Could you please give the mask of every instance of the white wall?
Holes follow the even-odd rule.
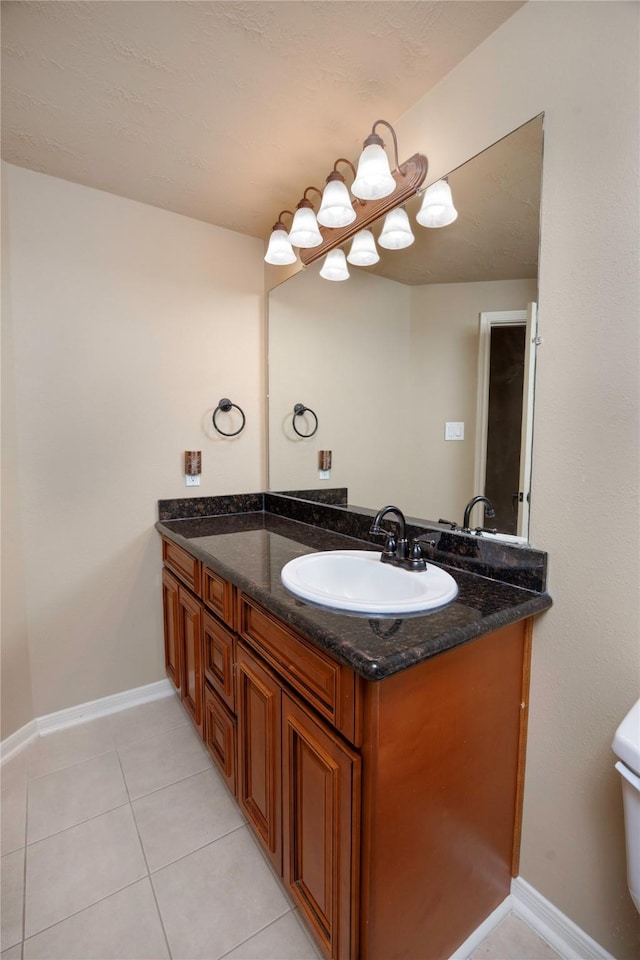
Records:
[[[409,287],[353,269],[347,282],[330,282],[319,277],[320,264],[312,265],[269,293],[269,487],[274,490],[306,489],[321,486],[347,486],[351,504],[377,508],[394,493],[398,497],[399,468],[410,426],[405,418],[408,407],[409,324]],[[291,426],[294,403],[302,402],[318,415],[318,431],[310,440],[297,437]],[[332,469],[329,481],[318,480],[318,450],[332,450]],[[314,427],[313,417],[295,423],[302,432]]]
[[[555,605],[535,626],[521,875],[617,958],[638,956],[638,917],[626,888],[620,784],[610,746],[617,724],[639,695],[640,664],[638,606],[639,563],[638,274],[638,4],[611,2],[534,2],[524,6],[395,125],[404,156],[422,149],[430,158],[429,180],[439,177],[535,115],[545,112],[539,311],[540,332],[545,340],[538,354],[533,464],[532,541],[549,552],[549,587]]]
[[[8,494],[20,494],[19,510],[24,558],[24,577],[34,713],[40,715],[160,679],[164,675],[160,598],[160,542],[154,526],[159,498],[246,492],[263,488],[263,384],[262,345],[263,285],[262,243],[204,223],[8,165],[3,171],[8,191],[12,333],[15,343],[16,469]],[[225,395],[244,408],[246,429],[236,440],[222,440],[210,426],[211,411]],[[203,475],[201,488],[186,490],[182,470],[184,449],[202,449]],[[24,721],[16,711],[3,736]]]
[[[9,195],[6,178],[2,182],[2,408],[2,482],[1,515],[2,530],[1,547],[2,552],[1,623],[0,635],[2,662],[0,703],[1,707],[0,728],[4,737],[25,725],[34,718],[28,636],[22,534],[20,518],[20,482],[17,464],[16,401],[9,251]]]

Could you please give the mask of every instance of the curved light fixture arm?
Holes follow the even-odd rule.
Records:
[[[282,216],[287,213],[293,219],[294,214],[289,210],[282,210],[278,216],[277,221],[272,228],[272,232],[279,229],[286,231],[287,233],[287,229],[282,220]]]
[[[326,179],[327,184],[333,180],[338,180],[344,183],[345,181],[344,175],[337,170],[338,164],[343,163],[348,165],[353,175],[354,181],[357,175],[355,165],[348,158],[338,158],[335,162],[332,170]],[[354,196],[353,202],[358,205],[362,205],[366,202]]]
[[[377,126],[381,124],[387,127],[391,134],[393,139],[394,151],[395,169],[401,171],[398,154],[397,137],[394,128],[387,121],[380,119],[373,124],[372,131],[370,137],[374,137],[378,138],[374,142],[379,142],[382,144],[381,138],[375,132]]]
[[[330,177],[334,174],[339,174],[337,175],[342,176],[337,169],[337,165],[340,163],[344,163],[349,166],[353,174],[354,180],[356,175],[356,170],[354,165],[349,159],[345,158],[338,158],[335,162],[333,167],[332,174],[329,175]]]
[[[313,205],[307,197],[308,191],[313,190],[319,195],[322,201],[322,192],[315,186],[311,185],[306,188],[303,194],[302,199],[298,205],[299,206],[303,204],[306,206],[310,206],[313,207]]]

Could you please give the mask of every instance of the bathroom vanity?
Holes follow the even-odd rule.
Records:
[[[510,879],[517,872],[524,763],[532,616],[552,604],[543,587],[531,589],[449,565],[460,592],[450,605],[421,616],[372,620],[311,606],[290,595],[280,583],[280,570],[289,559],[311,551],[373,546],[318,525],[318,508],[267,494],[190,504],[190,510],[222,509],[223,514],[179,519],[161,504],[162,572],[166,670],[187,711],[272,865],[325,955],[336,960],[446,959],[509,893]],[[527,576],[515,561],[506,577],[517,580]],[[358,532],[371,520],[366,515],[348,529]],[[460,568],[478,559],[460,557]]]

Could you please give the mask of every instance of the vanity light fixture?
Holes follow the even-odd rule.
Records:
[[[319,230],[317,221],[313,206],[306,195],[312,189],[322,197],[317,187],[309,186],[305,190],[302,198],[297,206],[289,236],[289,240],[291,244],[300,248],[312,248],[322,244],[323,238]]]
[[[393,193],[396,187],[395,179],[392,175],[382,139],[375,131],[378,125],[383,124],[390,130],[393,138],[396,169],[399,169],[396,134],[392,126],[383,120],[379,120],[374,123],[371,133],[365,140],[363,144],[363,151],[359,159],[357,173],[351,188],[352,194],[359,199],[367,201],[381,199]]]
[[[345,255],[342,249],[334,249],[329,252],[320,271],[320,276],[324,279],[335,281],[341,281],[349,278],[349,273],[346,260]]]
[[[297,258],[290,242],[287,229],[282,221],[282,217],[285,213],[293,217],[293,213],[288,210],[284,210],[279,214],[277,223],[273,226],[269,241],[267,252],[264,258],[266,262],[275,265],[287,265],[295,263]]]
[[[453,203],[451,191],[447,176],[429,186],[425,192],[421,207],[415,218],[419,224],[426,227],[435,228],[446,226],[454,222],[458,215]]]
[[[359,266],[369,266],[377,263],[380,259],[376,246],[373,234],[370,230],[361,230],[354,236],[351,247],[346,259],[349,263]]]
[[[391,249],[401,249],[415,241],[403,205],[420,191],[428,170],[428,161],[424,155],[416,153],[401,165],[398,159],[397,138],[393,127],[384,120],[377,120],[364,143],[357,170],[347,158],[336,159],[323,192],[312,186],[306,188],[296,210],[293,220],[288,236],[280,217],[273,229],[265,259],[269,263],[278,265],[295,263],[294,247],[299,248],[300,261],[306,266],[322,257],[326,258],[320,276],[331,279],[345,279],[349,276],[346,260],[355,265],[366,266],[376,263],[379,259],[373,236],[368,228],[380,218],[387,217],[379,241],[382,246]],[[445,177],[427,189],[417,222],[428,227],[445,226],[457,217]],[[387,127],[392,136],[395,168],[391,170],[382,139],[375,129],[381,125]],[[347,164],[355,176],[350,192],[357,200],[352,201],[343,175],[337,168],[340,163]],[[317,216],[307,194],[313,190],[322,199]],[[353,243],[347,259],[339,249],[352,237]]]
[[[415,238],[412,232],[408,216],[404,208],[398,207],[387,214],[384,222],[382,231],[377,241],[381,247],[392,250],[403,249],[413,244]]]
[[[346,186],[344,176],[336,169],[339,162],[349,165],[355,177],[355,169],[350,160],[340,157],[335,163],[332,171],[326,179],[326,185],[322,195],[321,205],[317,215],[317,221],[320,225],[331,228],[344,227],[356,220],[356,215],[349,192]]]

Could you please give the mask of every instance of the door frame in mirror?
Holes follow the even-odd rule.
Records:
[[[492,328],[509,326],[524,326],[526,332],[525,341],[521,440],[520,444],[517,534],[513,539],[523,543],[529,543],[529,517],[531,482],[533,425],[533,398],[535,378],[537,303],[528,303],[527,310],[484,312],[480,314],[479,323],[477,414],[474,487],[477,494],[485,495],[487,456],[491,336]]]

